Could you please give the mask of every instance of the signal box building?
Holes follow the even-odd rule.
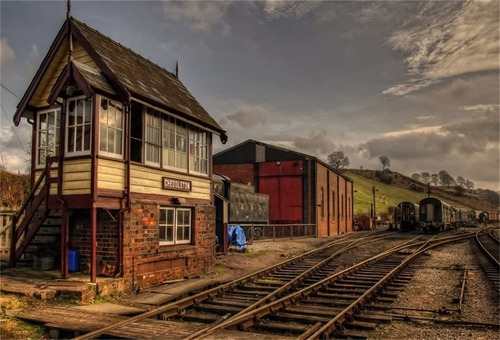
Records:
[[[347,177],[315,157],[260,142],[253,140],[248,140],[242,143],[214,155],[214,172],[231,178],[235,182],[253,185],[258,193],[269,195],[269,222],[277,224],[283,223],[292,224],[317,224],[316,232],[318,237],[336,235],[352,231],[353,219],[353,182]]]
[[[214,266],[215,210],[212,200],[212,138],[217,135],[225,142],[225,132],[183,85],[178,76],[153,63],[69,15],[18,106],[14,119],[16,126],[23,118],[32,125],[32,193],[17,217],[11,247],[10,265],[51,254],[63,277],[67,277],[69,269],[89,272],[94,283],[97,275],[121,277],[131,286],[147,286],[168,280],[210,271]],[[79,266],[68,267],[68,254],[79,254]]]

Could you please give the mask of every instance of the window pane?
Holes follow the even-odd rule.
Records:
[[[68,106],[69,106],[68,124],[69,126],[73,126],[75,123],[75,110],[74,112],[75,106],[75,102],[73,101],[71,101]]]
[[[102,151],[106,151],[107,149],[106,140],[107,142],[107,132],[106,127],[101,125],[100,128],[100,150]]]
[[[167,227],[166,228],[167,233],[166,237],[166,241],[173,241],[173,226],[169,226]]]
[[[83,101],[81,100],[77,100],[76,102],[77,120],[77,124],[83,124]]]
[[[91,123],[92,119],[92,100],[90,99],[85,99],[85,123]]]
[[[115,153],[115,132],[114,130],[110,128],[108,131],[108,151],[112,153]]]
[[[75,151],[81,151],[82,149],[83,128],[83,126],[78,126],[76,129],[76,140]]]
[[[90,149],[91,127],[90,125],[85,125],[84,132],[84,149],[82,150],[90,150]]]
[[[115,152],[119,154],[122,154],[122,131],[120,130],[116,130],[116,148]]]
[[[160,241],[164,241],[166,240],[165,233],[166,235],[165,229],[167,229],[163,226],[160,226],[159,229],[159,237]]]
[[[75,144],[74,142],[75,128],[69,128],[68,131],[68,151],[73,152],[71,151],[75,151],[74,148]]]
[[[167,224],[169,224],[173,225],[174,223],[174,211],[173,209],[169,209],[167,212]]]
[[[160,209],[160,214],[159,223],[161,224],[165,224],[166,222],[166,210],[164,209]]]

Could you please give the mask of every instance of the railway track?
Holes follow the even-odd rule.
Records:
[[[200,328],[184,339],[201,338],[211,334],[215,337],[224,336],[224,331],[238,329],[245,332],[238,336],[246,338],[268,336],[301,336],[305,338],[313,336],[322,329],[321,334],[333,333],[337,336],[354,337],[364,336],[362,332],[373,329],[380,322],[390,322],[390,318],[376,309],[383,305],[387,305],[393,301],[411,279],[412,269],[400,274],[403,263],[408,265],[410,254],[397,252],[409,247],[409,241],[405,242],[361,263],[324,278],[317,277],[314,283],[306,283],[305,278],[311,279],[314,267],[325,268],[328,259],[334,252],[306,270],[299,270],[300,266],[306,267],[306,261],[296,268],[283,272],[284,267],[280,267],[279,280],[274,276],[261,276],[260,281],[252,281],[251,285],[271,286],[281,284],[280,288],[274,290],[266,295],[261,290],[243,289],[237,292],[225,290],[221,295],[214,295],[215,291],[205,299],[200,299],[204,293],[198,294],[189,305],[183,300],[82,336],[77,339],[93,338],[114,328],[131,323],[142,318],[161,315],[165,317],[182,321],[193,320],[206,323],[206,327]],[[368,300],[376,302],[370,305],[371,310],[366,309],[360,313]],[[436,241],[419,242],[414,245],[419,247]],[[287,293],[275,294],[288,284]],[[460,239],[460,237],[446,237],[439,241]],[[332,325],[328,321],[337,318]],[[302,273],[298,275],[293,270],[298,270]],[[290,280],[283,285],[282,280]],[[351,308],[346,313],[343,308]],[[368,242],[364,240],[357,243]],[[373,294],[378,294],[374,299]]]
[[[394,237],[395,233],[375,232],[360,238],[348,237],[331,242],[324,246],[240,279],[211,289],[143,314],[138,318],[157,316],[164,319],[188,322],[216,324],[233,316],[256,308],[279,298],[294,291],[323,279],[339,267],[332,262],[335,258],[351,249],[384,239]],[[80,339],[96,337],[97,334],[86,334]]]
[[[481,230],[476,233],[476,241],[478,246],[488,261],[481,261],[484,273],[490,282],[495,293],[495,301],[500,301],[500,241],[498,237],[498,228],[492,228],[490,229]]]

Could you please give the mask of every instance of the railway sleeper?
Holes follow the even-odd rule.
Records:
[[[387,315],[383,312],[363,311],[363,312],[355,316],[356,319],[361,321],[365,321],[380,324],[386,324],[391,323],[393,319],[392,317]]]
[[[315,294],[315,296],[327,298],[337,299],[352,300],[357,299],[362,293],[349,294],[349,293],[347,290],[346,294],[335,294],[319,292]]]
[[[220,314],[224,314],[228,313],[235,314],[242,310],[242,308],[234,307],[234,306],[207,304],[203,304],[199,306],[194,307],[196,308],[194,309],[201,311],[211,313]]]
[[[350,279],[349,278],[341,281],[341,284],[348,284],[365,287],[373,286],[374,283],[378,282],[378,280],[376,281],[366,281],[362,280]]]
[[[347,321],[342,324],[345,328],[350,329],[370,330],[370,331],[375,329],[378,325],[375,323],[363,321],[353,320],[355,321]]]
[[[352,302],[352,300],[334,300],[326,298],[325,298],[314,297],[304,301],[304,303],[313,304],[317,304],[322,305],[328,307],[328,306],[339,307],[345,307],[349,306]]]
[[[184,321],[194,322],[207,323],[212,323],[218,321],[221,317],[220,315],[208,313],[203,314],[197,313],[185,313],[176,317],[176,319],[178,318]]]
[[[225,295],[224,293],[224,298],[227,298],[235,300],[248,301],[252,302],[252,303],[260,300],[260,298],[258,297],[240,294],[230,293],[226,293]]]
[[[247,291],[259,290],[266,291],[270,292],[275,290],[277,288],[264,285],[241,285],[237,287],[237,289]]]
[[[338,331],[334,333],[334,338],[337,339],[358,339],[362,340],[367,339],[371,332],[348,329],[350,330],[345,330],[340,332]]]
[[[274,315],[267,316],[271,319],[277,321],[285,321],[283,322],[289,321],[306,324],[310,325],[317,322],[327,323],[332,319],[325,316],[316,316],[308,314],[290,313],[285,312],[281,312]]]
[[[321,291],[325,292],[323,293],[340,294],[346,293],[360,295],[366,291],[366,289],[364,288],[359,288],[355,289],[351,288],[349,289],[333,287],[334,288],[327,288]]]
[[[310,305],[298,305],[296,306],[291,306],[286,308],[286,312],[291,313],[304,314],[318,316],[324,316],[333,317],[339,314],[343,310],[340,308],[324,307],[320,306]]]
[[[240,294],[241,295],[260,296],[266,296],[268,293],[268,291],[260,290],[246,290],[239,288],[237,288],[233,290],[232,293]]]
[[[307,331],[310,327],[310,325],[306,325],[293,323],[289,323],[269,321],[266,320],[266,322],[262,322],[254,325],[250,328],[256,328],[260,330],[263,330],[281,334],[301,334]]]
[[[230,306],[239,307],[245,308],[254,303],[252,302],[247,302],[239,300],[234,300],[222,298],[218,298],[220,299],[216,299],[210,302],[211,304],[220,305],[226,305]]]

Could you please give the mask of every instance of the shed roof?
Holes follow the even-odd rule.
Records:
[[[251,139],[250,139],[214,154],[214,164],[218,164],[216,160],[224,155],[232,153],[236,154],[241,155],[241,152],[237,151],[241,148],[250,145],[262,145],[266,147],[281,151],[284,155],[289,155],[292,157],[286,157],[289,158],[307,160],[312,160],[323,165],[332,171],[336,173],[350,182],[354,182],[350,178],[343,174],[338,170],[334,168],[318,158],[314,156],[277,146],[271,144],[265,143]],[[220,164],[224,163],[219,163]]]

